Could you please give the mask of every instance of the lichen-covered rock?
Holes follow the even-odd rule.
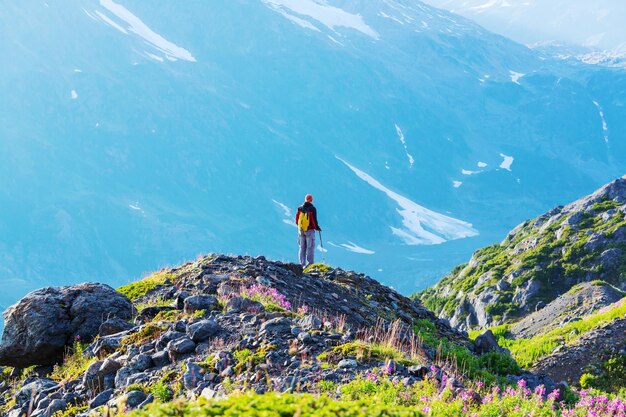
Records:
[[[79,339],[83,341],[93,339],[98,333],[100,325],[109,318],[116,317],[129,320],[133,313],[133,306],[127,298],[107,285],[94,283],[87,283],[78,285],[65,287],[47,287],[30,293],[4,312],[5,326],[0,347],[0,365],[19,367],[27,367],[33,365],[53,365],[62,359],[65,347]]]

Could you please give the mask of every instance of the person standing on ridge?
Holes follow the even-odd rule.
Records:
[[[300,264],[304,267],[314,263],[315,239],[315,232],[316,230],[321,232],[318,222],[316,209],[312,203],[314,197],[310,194],[307,194],[303,205],[298,208],[295,218],[295,221],[298,227],[298,233],[299,255]]]

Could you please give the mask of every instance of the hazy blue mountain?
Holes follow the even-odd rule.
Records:
[[[119,285],[164,265],[176,263],[210,251],[259,255],[285,260],[296,260],[296,229],[290,222],[305,193],[314,194],[327,252],[317,252],[320,260],[365,272],[406,293],[412,293],[444,275],[450,267],[466,259],[474,249],[499,240],[503,233],[524,219],[588,193],[626,171],[626,77],[623,71],[553,60],[484,29],[466,19],[411,0],[314,1],[310,0],[167,1],[71,0],[61,2],[9,1],[0,9],[0,257],[1,304],[9,304],[36,286],[94,280]]]
[[[626,4],[620,0],[597,0],[592,2],[585,0],[425,0],[426,3],[452,11],[476,21],[488,29],[524,43],[529,44],[546,41],[554,41],[604,50],[626,52],[626,27],[623,23],[626,19]]]

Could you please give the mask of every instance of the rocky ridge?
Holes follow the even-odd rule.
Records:
[[[274,391],[320,392],[322,384],[351,382],[359,375],[383,375],[407,386],[427,377],[450,382],[454,392],[464,392],[464,375],[439,356],[443,345],[478,355],[494,352],[505,357],[506,373],[517,366],[488,333],[472,345],[465,335],[453,329],[416,301],[406,297],[364,275],[318,265],[304,273],[299,265],[268,261],[264,258],[210,255],[191,263],[159,272],[141,281],[119,288],[119,292],[131,298],[137,311],[131,324],[119,314],[95,314],[92,308],[60,320],[61,325],[88,317],[99,319],[98,335],[92,343],[85,334],[67,333],[74,338],[73,348],[67,353],[63,364],[52,367],[42,350],[39,358],[23,355],[19,365],[37,365],[29,369],[3,368],[0,384],[2,411],[6,416],[50,416],[59,411],[70,415],[87,415],[90,410],[114,409],[119,411],[142,407],[155,400],[166,401],[179,397],[219,398],[241,388],[259,393]],[[48,294],[74,293],[74,286],[60,289],[46,289],[30,294],[11,309],[26,311]],[[2,348],[6,350],[19,343],[16,330],[25,324],[8,313]],[[527,375],[530,384],[554,384],[548,379]],[[47,339],[49,334],[34,335],[30,332],[29,337],[33,343]],[[48,322],[50,317],[30,315],[32,321]],[[11,365],[6,359],[0,365]],[[84,284],[83,290],[93,286]]]
[[[601,377],[607,373],[604,367],[607,361],[616,359],[621,362],[626,356],[626,317],[614,320],[583,334],[572,343],[557,347],[551,354],[539,359],[531,369],[535,372],[558,378],[570,384],[580,385],[582,374],[587,374]],[[613,381],[613,385],[621,385],[624,381]],[[624,376],[622,371],[618,376],[623,380]],[[607,388],[598,386],[597,388]]]
[[[614,181],[589,195],[563,207],[558,207],[541,216],[523,223],[510,232],[503,242],[476,251],[468,263],[456,268],[436,285],[418,295],[425,305],[441,317],[449,320],[451,325],[463,329],[483,329],[505,323],[513,323],[542,308],[580,283],[602,280],[622,290],[626,289],[626,176]]]

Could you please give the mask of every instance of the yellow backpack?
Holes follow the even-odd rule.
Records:
[[[309,215],[309,211],[304,209],[301,209],[298,219],[298,229],[301,231],[307,231],[310,223]]]

